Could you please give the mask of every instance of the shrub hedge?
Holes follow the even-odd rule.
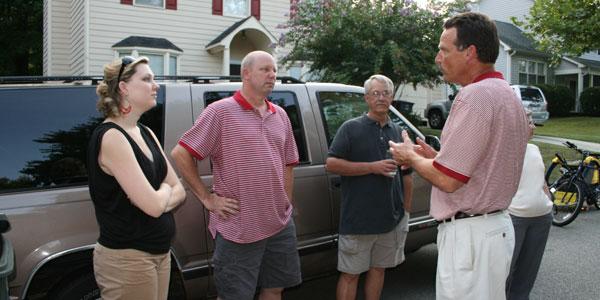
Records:
[[[568,116],[572,110],[574,110],[575,99],[573,96],[571,91],[568,87],[559,85],[551,85],[541,84],[537,85],[543,92],[548,103],[547,109],[550,114],[550,117],[557,117]]]
[[[600,116],[600,87],[591,87],[586,89],[581,93],[580,98],[581,107],[584,114],[592,116]]]

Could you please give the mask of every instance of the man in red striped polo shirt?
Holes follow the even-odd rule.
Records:
[[[190,130],[185,133],[171,153],[183,178],[188,182],[192,191],[210,213],[209,229],[215,241],[213,260],[218,298],[223,299],[253,299],[257,285],[261,287],[261,299],[280,299],[283,288],[301,283],[300,263],[296,246],[296,234],[292,214],[293,167],[298,163],[299,158],[290,122],[285,111],[281,107],[274,105],[266,99],[273,89],[276,78],[276,62],[268,52],[253,51],[244,58],[241,65],[242,88],[232,96],[213,103],[206,107]],[[193,157],[200,160],[210,157],[213,168],[213,193],[209,192],[200,178]]]
[[[392,153],[398,163],[408,165],[433,184],[430,214],[440,222],[438,229],[438,261],[436,281],[436,299],[505,299],[505,284],[509,271],[514,245],[514,231],[511,220],[506,210],[518,187],[528,135],[528,125],[524,109],[509,85],[494,68],[499,49],[499,42],[495,25],[487,16],[477,13],[462,13],[445,22],[436,59],[446,81],[464,86],[456,97],[441,136],[442,148],[438,153],[419,139],[417,148],[409,139],[405,131],[403,144],[390,143]]]

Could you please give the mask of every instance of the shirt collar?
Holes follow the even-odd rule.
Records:
[[[365,122],[367,122],[367,124],[373,124],[378,126],[381,127],[378,121],[375,120],[370,118],[367,114],[368,113],[364,113],[363,117]],[[388,115],[385,125],[384,123],[384,126],[390,126],[391,120]]]
[[[502,73],[495,71],[490,71],[492,72],[485,73],[478,76],[474,79],[472,83],[475,83],[481,81],[485,79],[494,78],[500,79],[504,79]]]
[[[243,109],[248,110],[254,110],[254,108],[243,96],[239,90],[234,93],[233,97]],[[266,98],[264,100],[266,103],[268,107],[268,111],[272,113],[276,112],[275,108],[271,102]]]

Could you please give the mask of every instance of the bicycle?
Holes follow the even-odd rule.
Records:
[[[577,216],[581,210],[585,201],[589,206],[593,205],[600,210],[600,153],[592,153],[588,151],[580,149],[575,145],[567,141],[564,144],[569,148],[581,154],[581,159],[574,161],[567,161],[560,153],[556,153],[545,175],[545,180],[553,197],[552,224],[558,226],[564,226],[572,222]]]

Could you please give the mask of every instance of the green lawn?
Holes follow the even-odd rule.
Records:
[[[425,135],[433,135],[439,137],[441,133],[441,130],[437,129],[432,129],[426,126],[419,126],[418,129]]]
[[[567,117],[565,118],[551,118],[542,126],[537,126],[535,133],[536,135],[540,135],[567,138],[591,142],[600,143],[600,117]]]
[[[550,165],[552,159],[555,155],[556,152],[558,152],[564,157],[568,160],[573,160],[580,159],[580,154],[564,146],[557,145],[531,141],[529,142],[538,146],[542,155],[543,160],[545,164],[546,168]]]
[[[536,127],[535,134],[538,135],[549,136],[565,138],[591,142],[600,143],[600,117],[568,117],[566,118],[550,118],[544,125]],[[433,135],[438,136],[441,134],[441,130],[432,129],[425,126],[420,126],[419,129],[426,135]]]
[[[541,135],[566,138],[591,142],[600,143],[600,117],[568,117],[566,118],[551,118],[542,126],[538,126],[535,131],[535,135]],[[579,159],[577,153],[563,146],[560,146],[535,142],[540,148],[546,167],[548,166],[555,152],[559,152],[564,155],[567,159]],[[422,125],[419,129],[426,135],[434,135],[439,137],[441,130],[432,129]]]

